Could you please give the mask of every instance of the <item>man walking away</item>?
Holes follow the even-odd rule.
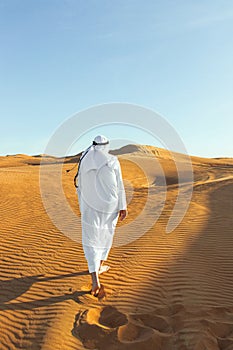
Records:
[[[107,271],[110,267],[104,264],[107,258],[112,245],[115,229],[118,219],[123,220],[127,214],[127,208],[125,192],[121,172],[120,164],[117,157],[109,154],[109,141],[103,134],[95,137],[93,143],[82,155],[80,159],[79,168],[74,180],[78,195],[81,215],[82,231],[82,241],[84,253],[88,264],[88,268],[92,278],[92,287],[91,294],[100,297],[104,292],[99,280],[99,274]]]

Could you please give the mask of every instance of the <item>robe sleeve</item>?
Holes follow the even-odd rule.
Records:
[[[118,160],[117,159],[116,170],[115,168],[116,174],[117,183],[118,189],[118,209],[121,210],[126,210],[127,208],[126,196],[123,182],[121,170],[120,164]]]

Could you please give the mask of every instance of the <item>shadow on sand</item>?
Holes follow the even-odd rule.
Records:
[[[140,313],[130,314],[127,325],[116,327],[106,323],[106,319],[101,318],[102,314],[107,313],[110,321],[117,319],[118,310],[108,311],[109,306],[105,306],[100,309],[88,309],[84,312],[77,315],[74,324],[72,334],[80,340],[86,348],[91,349],[97,348],[103,350],[107,350],[111,348],[122,350],[137,350],[141,349],[154,350],[233,350],[233,280],[232,276],[233,262],[233,240],[232,236],[233,218],[233,183],[232,179],[219,184],[215,183],[198,185],[195,189],[196,201],[202,199],[201,193],[208,193],[208,200],[209,216],[194,236],[190,238],[187,226],[182,233],[182,227],[172,234],[177,236],[177,240],[187,240],[188,244],[176,257],[173,264],[164,272],[150,282],[150,290],[153,290],[156,300],[152,299],[151,306],[146,303],[146,309]],[[149,294],[148,287],[135,298],[136,307],[145,303],[145,297]],[[97,324],[92,324],[87,316],[88,312],[93,313],[94,317],[100,312]],[[196,212],[191,212],[190,216],[194,223],[196,219],[202,223],[202,218],[197,218]],[[169,246],[172,241],[172,235],[163,237]],[[150,241],[150,245],[142,244],[142,249],[151,250],[151,244],[156,244]],[[159,306],[153,307],[154,303]],[[106,329],[106,325],[111,328]]]
[[[89,271],[81,271],[81,272],[59,275],[47,277],[43,277],[43,275],[38,275],[22,277],[4,280],[0,280],[0,310],[12,310],[33,309],[61,302],[66,300],[73,299],[75,302],[80,303],[79,297],[90,292],[86,291],[77,291],[58,296],[52,296],[48,298],[39,299],[26,302],[18,302],[10,303],[10,301],[15,299],[29,290],[34,283],[56,280],[72,277],[87,275]]]

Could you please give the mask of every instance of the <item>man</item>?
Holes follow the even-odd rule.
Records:
[[[103,134],[95,137],[93,143],[82,155],[80,159],[79,168],[74,180],[78,195],[81,215],[82,231],[82,241],[84,253],[88,264],[88,268],[92,278],[92,287],[91,294],[95,296],[99,296],[104,293],[99,280],[99,274],[107,271],[110,267],[103,264],[107,259],[110,249],[112,245],[113,237],[118,218],[123,221],[127,214],[127,208],[125,192],[122,178],[120,165],[117,157],[109,154],[109,141]]]

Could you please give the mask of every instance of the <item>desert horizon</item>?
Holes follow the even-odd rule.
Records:
[[[194,183],[190,183],[186,168],[187,158],[180,154],[176,154],[176,163],[169,151],[151,146],[139,145],[129,145],[112,152],[117,155],[121,165],[128,203],[128,215],[125,222],[119,223],[116,233],[116,243],[111,250],[108,262],[112,268],[100,278],[107,295],[102,301],[90,295],[90,279],[81,243],[66,236],[55,226],[43,204],[40,189],[40,168],[46,169],[46,194],[53,199],[53,209],[66,227],[81,235],[81,228],[66,217],[57,189],[56,169],[59,162],[62,170],[62,186],[66,200],[75,217],[80,217],[77,198],[73,180],[76,169],[67,173],[79,158],[80,154],[63,158],[46,156],[47,161],[40,165],[42,156],[13,155],[0,157],[1,213],[1,248],[0,339],[1,349],[49,350],[54,349],[119,349],[177,350],[188,349],[231,350],[233,342],[233,276],[232,196],[233,184],[233,158],[204,158],[191,156]],[[165,231],[178,196],[179,184],[184,190],[183,202],[187,191],[192,187],[192,196],[187,210],[179,225],[169,234]],[[146,227],[146,220],[152,220],[150,227]],[[136,220],[143,214],[141,221]],[[177,164],[180,172],[178,177]]]
[[[151,153],[159,154],[159,150],[163,152],[167,152],[173,154],[173,153],[182,154],[182,152],[178,152],[147,144],[131,143],[133,144],[129,144],[123,145],[119,147],[114,148],[110,148],[110,153],[114,155],[120,155],[126,153],[135,153],[140,151],[144,153],[153,152]],[[0,155],[0,159],[11,157],[24,157],[26,158],[31,157],[40,158],[44,157],[46,158],[65,159],[72,159],[80,156],[85,149],[83,149],[83,150],[75,154],[71,154],[62,156],[58,156],[60,157],[54,155],[41,153],[37,154],[32,154],[20,153]],[[192,154],[184,153],[189,157],[195,157],[201,159],[232,159],[233,157],[232,157],[221,155],[209,157],[210,156],[203,156]]]
[[[233,2],[228,0],[158,1],[84,1],[64,0],[60,1],[0,0],[0,7],[0,89],[1,93],[0,170],[0,350],[233,350],[233,147],[232,136],[233,44]]]

